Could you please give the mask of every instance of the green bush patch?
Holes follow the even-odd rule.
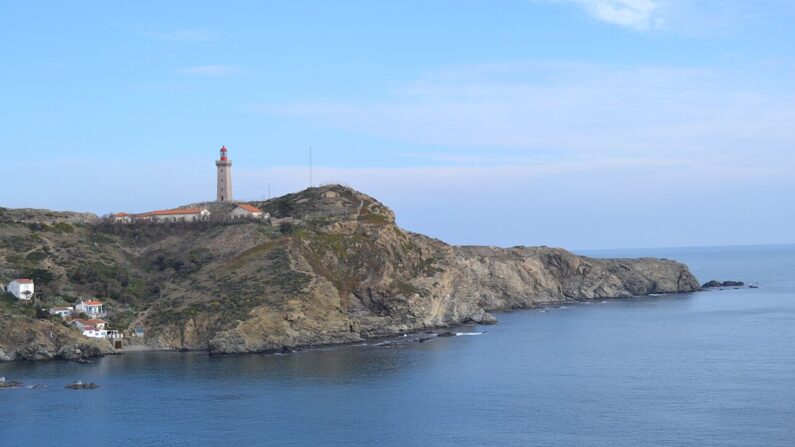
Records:
[[[47,257],[46,253],[42,251],[35,251],[27,254],[25,258],[26,259],[30,261],[37,262],[41,261]]]

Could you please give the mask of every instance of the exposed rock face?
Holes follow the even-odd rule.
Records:
[[[0,361],[25,360],[48,360],[57,359],[77,361],[83,361],[98,357],[115,351],[106,340],[86,338],[73,330],[55,322],[15,317],[5,315],[0,320]]]
[[[569,301],[695,291],[701,287],[684,264],[656,259],[596,259],[578,256],[561,249],[540,247],[532,248],[457,247],[396,227],[393,213],[375,199],[348,188],[333,186],[312,189],[256,204],[274,216],[275,227],[262,222],[141,225],[80,225],[74,234],[40,234],[47,248],[36,248],[37,239],[25,244],[26,250],[44,252],[48,257],[42,261],[61,282],[43,288],[48,293],[68,291],[105,295],[112,310],[130,309],[130,322],[144,323],[146,336],[141,342],[158,348],[207,350],[214,353],[275,352],[299,347],[347,342],[468,322],[494,323],[490,310],[524,308]],[[5,233],[23,237],[28,229],[10,226]],[[0,272],[14,266],[0,265]]]

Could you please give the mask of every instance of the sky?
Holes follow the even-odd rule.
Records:
[[[309,187],[309,154],[311,146],[313,184],[342,183],[370,194],[395,210],[400,226],[456,244],[564,246],[571,249],[792,243],[795,212],[795,3],[788,0],[654,0],[348,1],[260,2],[256,1],[16,2],[0,0],[0,132],[4,162],[0,206],[85,211],[101,214],[118,211],[138,212],[215,199],[215,161],[221,144],[229,148],[236,200],[260,200]]]

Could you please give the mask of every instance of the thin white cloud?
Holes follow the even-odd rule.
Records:
[[[795,85],[783,79],[775,89],[748,83],[749,73],[733,73],[666,67],[615,68],[570,64],[516,64],[495,70],[474,68],[470,73],[451,77],[449,69],[440,77],[427,77],[410,83],[378,100],[362,102],[315,99],[278,104],[259,104],[253,108],[259,112],[292,117],[328,127],[416,144],[440,147],[530,151],[578,156],[628,156],[750,153],[750,148],[770,154],[790,150],[795,141]]]
[[[528,0],[532,2],[563,5],[569,5],[580,9],[595,20],[635,31],[647,31],[663,29],[667,32],[694,37],[737,35],[754,30],[758,32],[769,32],[771,24],[784,23],[795,15],[795,9],[791,0],[767,0],[763,2],[757,2],[745,0],[723,0],[717,1],[695,0]]]
[[[662,10],[663,4],[661,0],[552,0],[557,2],[572,3],[582,8],[590,15],[598,20],[624,27],[637,30],[647,30],[661,27],[663,23]]]
[[[477,165],[484,166],[507,165],[531,165],[549,161],[547,157],[531,156],[501,155],[496,154],[492,156],[488,155],[477,155],[462,153],[422,152],[404,152],[396,155],[412,159],[448,165]]]
[[[221,36],[219,32],[215,30],[200,28],[182,28],[184,29],[162,30],[142,30],[134,31],[140,35],[155,40],[179,44],[192,44],[212,42],[220,40]]]
[[[178,73],[185,75],[220,77],[238,74],[244,71],[239,67],[231,65],[199,65],[201,66],[186,67],[178,70]]]

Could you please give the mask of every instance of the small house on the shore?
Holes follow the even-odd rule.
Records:
[[[84,313],[90,317],[95,318],[101,317],[106,315],[104,305],[101,301],[97,300],[90,300],[86,301],[82,300],[75,306],[75,313]]]
[[[34,294],[34,283],[31,279],[21,278],[13,280],[9,283],[6,289],[7,292],[15,296],[17,299],[25,301],[30,301]]]
[[[123,336],[118,330],[112,330],[107,328],[107,321],[100,319],[74,319],[73,323],[82,333],[84,336],[92,338],[104,338],[109,340],[113,345],[115,349],[121,349]]]
[[[239,204],[231,211],[230,216],[235,219],[247,218],[250,219],[265,219],[269,217],[269,215],[258,208],[248,204]]]

